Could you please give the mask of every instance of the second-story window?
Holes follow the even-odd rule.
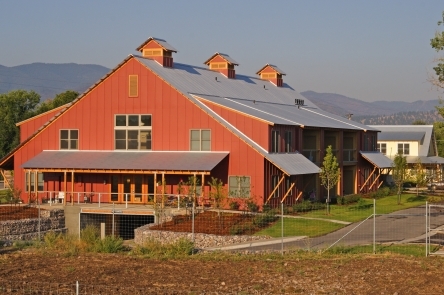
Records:
[[[377,143],[377,150],[381,153],[385,155],[386,155],[387,148],[387,144],[385,143]]]
[[[410,147],[409,149],[410,144],[408,143],[398,143],[398,154],[405,155],[409,155],[409,151]]]
[[[271,150],[272,153],[278,153],[280,149],[279,143],[280,137],[279,131],[276,130],[272,130]]]
[[[64,149],[64,150],[68,149],[72,149],[77,150],[79,147],[78,143],[79,137],[79,131],[77,130],[70,129],[66,129],[64,130],[60,130],[60,149]]]
[[[152,136],[151,115],[133,115],[115,115],[115,125],[114,129],[115,133],[115,150],[152,150]]]
[[[191,130],[190,135],[190,150],[193,151],[211,151],[211,130],[204,130],[199,129],[195,130]]]
[[[285,152],[291,152],[292,148],[291,150],[292,142],[292,132],[290,131],[285,131],[285,135],[284,139],[285,143]]]

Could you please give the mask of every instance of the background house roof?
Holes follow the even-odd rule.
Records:
[[[390,136],[393,136],[393,141],[398,140],[395,138],[400,138],[399,141],[418,141],[419,145],[418,156],[437,156],[436,151],[436,144],[433,133],[433,125],[370,125],[370,127],[377,129],[381,131],[378,135],[378,141],[390,141]],[[435,151],[435,154],[429,154],[429,149],[431,144],[433,145],[431,149]]]
[[[383,154],[379,152],[368,152],[360,151],[361,155],[367,160],[375,166],[379,168],[389,168],[393,166],[393,161],[389,158]]]

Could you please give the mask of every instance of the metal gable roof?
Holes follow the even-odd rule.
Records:
[[[152,37],[150,37],[140,45],[136,50],[139,51],[141,50],[143,46],[145,46],[148,42],[152,40],[156,42],[166,50],[173,51],[173,52],[177,52],[177,50],[167,42],[163,39]]]
[[[268,154],[267,156],[268,160],[281,169],[285,171],[290,175],[315,174],[320,173],[320,168],[313,163],[303,155],[299,153],[289,153],[283,154],[279,153],[277,154]]]
[[[373,128],[377,129],[381,131],[378,135],[378,141],[383,140],[389,141],[388,136],[391,135],[398,138],[418,138],[419,133],[424,133],[422,140],[418,140],[419,142],[419,147],[418,156],[429,156],[429,152],[430,144],[435,144],[434,141],[432,142],[433,129],[433,125],[369,125]],[[398,141],[407,141],[407,139],[401,139]],[[386,132],[389,135],[385,135]],[[379,139],[384,138],[386,139]]]
[[[375,166],[379,168],[389,168],[393,166],[393,164],[392,160],[383,154],[379,152],[368,152],[360,151],[360,154],[367,160]]]
[[[39,154],[22,165],[23,169],[109,169],[132,170],[187,171],[210,171],[228,155],[228,152],[191,152],[187,151],[175,152],[159,152],[149,151],[145,152],[113,151],[44,151]]]
[[[424,132],[385,132],[385,131],[378,134],[378,140],[385,141],[417,141],[422,143],[426,133]]]
[[[236,74],[236,79],[229,79],[217,72],[205,68],[175,63],[173,68],[166,68],[149,59],[137,56],[137,59],[184,94],[192,94],[247,114],[277,124],[300,125],[318,127],[358,130],[374,130],[367,126],[329,113],[319,109],[312,103],[286,84],[282,87],[276,87],[270,82],[258,78],[240,75]],[[302,99],[306,102],[303,107],[298,108],[295,104],[295,99]]]

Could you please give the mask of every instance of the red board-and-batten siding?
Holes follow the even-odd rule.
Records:
[[[190,129],[211,129],[211,151],[230,151],[228,171],[229,175],[250,175],[253,188],[252,194],[262,198],[257,199],[262,202],[263,188],[263,157],[231,132],[221,125],[139,62],[132,57],[83,97],[62,115],[49,125],[32,140],[15,153],[15,183],[24,190],[24,173],[20,165],[29,160],[44,150],[59,150],[59,129],[79,129],[79,150],[114,150],[114,114],[152,114],[152,150],[159,151],[189,150],[190,141],[189,139]],[[139,75],[139,96],[135,98],[128,98],[128,91],[129,75]],[[95,191],[109,191],[109,185],[99,184],[95,187]]]
[[[38,130],[41,126],[47,122],[64,108],[66,107],[64,106],[57,108],[26,120],[19,123],[17,125],[20,129],[20,142],[24,141],[30,136]]]

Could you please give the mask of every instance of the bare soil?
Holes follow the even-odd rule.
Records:
[[[80,285],[81,294],[273,294],[442,294],[442,285],[439,278],[444,276],[444,259],[440,257],[413,257],[389,254],[373,255],[363,255],[323,256],[319,254],[291,254],[283,257],[279,255],[238,253],[217,256],[209,254],[198,254],[184,259],[152,259],[137,257],[126,254],[81,254],[77,256],[68,256],[61,252],[51,250],[30,248],[20,251],[9,248],[0,248],[0,293],[16,290],[33,290],[32,294],[74,294],[76,280]],[[222,224],[216,212],[196,216],[196,231],[221,234],[229,234],[227,228],[249,222],[246,217],[238,214],[225,215]],[[0,220],[38,217],[37,208],[0,206]],[[164,224],[162,229],[181,230],[190,230],[189,215]]]
[[[95,289],[95,293],[91,291],[86,294],[442,294],[442,285],[439,278],[444,275],[444,260],[439,257],[419,258],[391,255],[362,255],[325,257],[314,254],[282,258],[278,255],[264,259],[250,254],[240,258],[236,255],[219,259],[205,258],[205,253],[178,260],[162,260],[138,258],[122,254],[90,254],[73,257],[67,257],[58,253],[33,250],[24,251],[0,254],[0,294],[3,286],[10,286],[11,289],[45,287],[60,291],[70,285],[71,291],[76,281],[84,288]],[[34,294],[53,294],[35,292]]]
[[[0,221],[13,220],[17,220],[31,218],[38,218],[38,208],[20,205],[2,205],[4,206],[0,206]]]

